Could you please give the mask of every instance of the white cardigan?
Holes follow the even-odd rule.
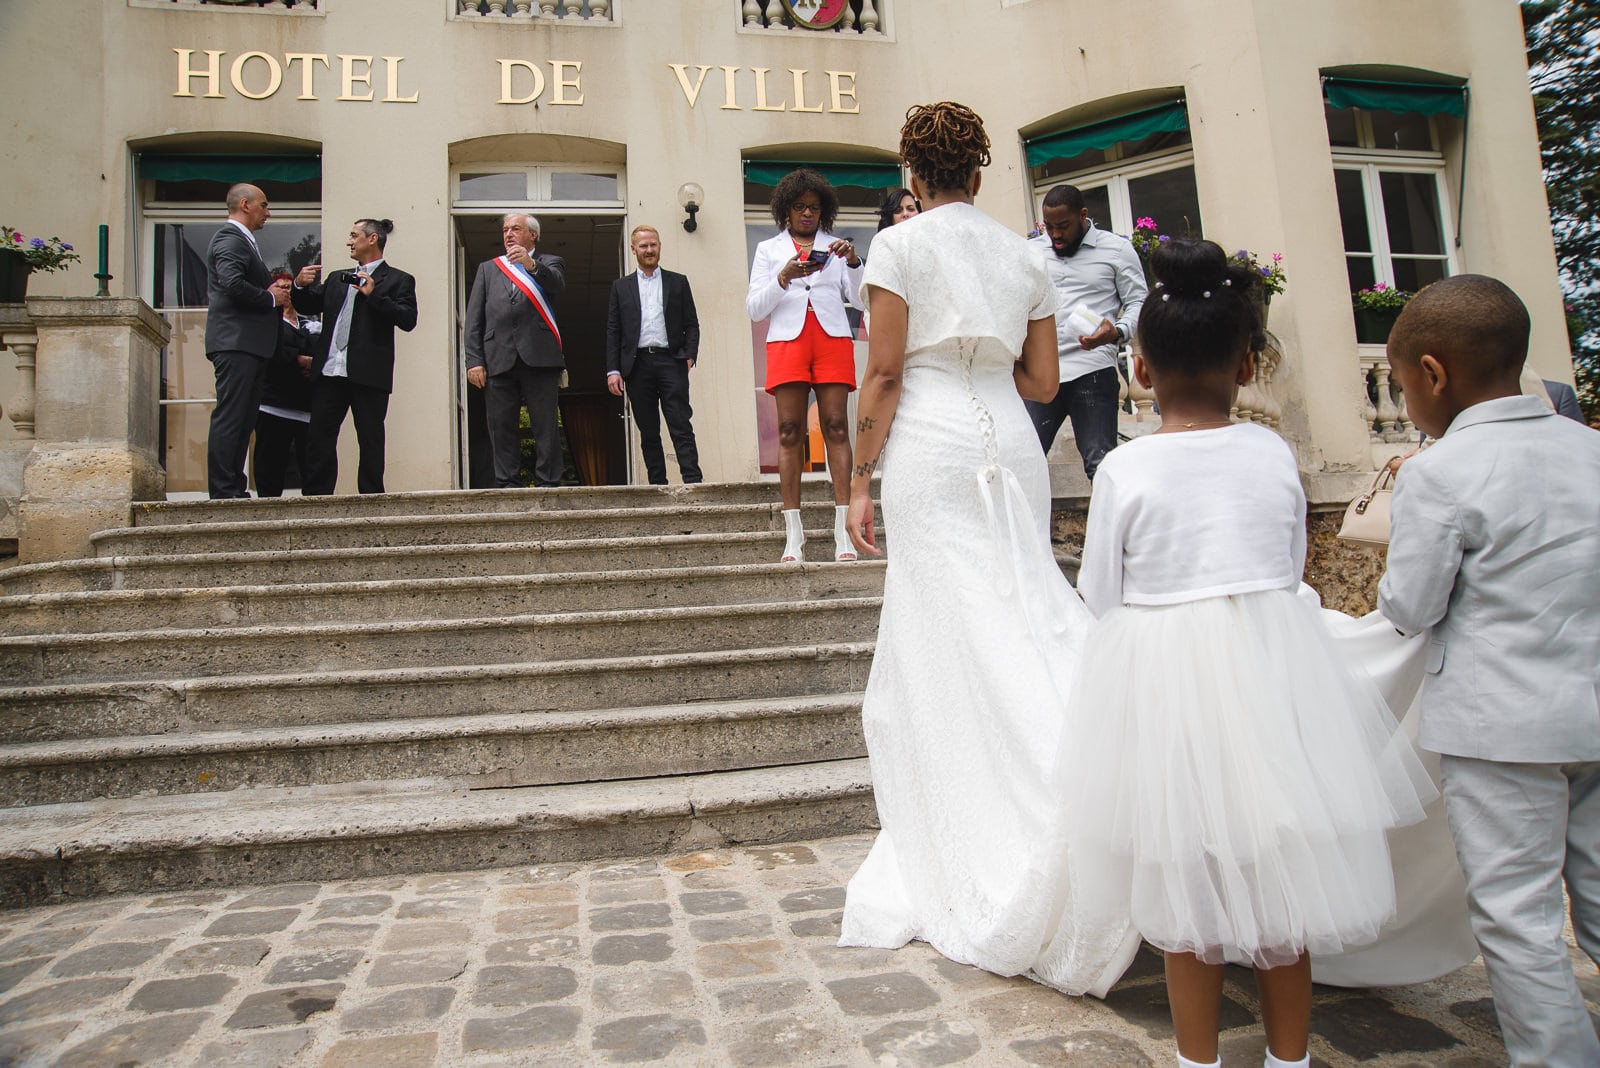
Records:
[[[859,290],[865,266],[864,260],[855,268],[848,267],[845,258],[830,255],[828,265],[810,276],[793,279],[787,289],[779,287],[777,276],[785,263],[796,255],[793,239],[786,230],[758,244],[753,262],[746,304],[751,321],[769,319],[767,341],[784,341],[796,339],[803,328],[807,303],[813,308],[819,323],[827,334],[837,337],[851,336],[845,304]],[[815,250],[825,250],[836,239],[834,235],[819,231],[815,239]]]

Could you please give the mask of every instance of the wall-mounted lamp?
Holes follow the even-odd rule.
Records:
[[[703,205],[705,196],[703,188],[696,182],[686,182],[678,189],[678,199],[681,207],[688,213],[682,224],[686,232],[694,232],[697,228],[696,214]]]

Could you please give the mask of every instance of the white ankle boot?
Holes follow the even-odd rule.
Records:
[[[799,509],[786,509],[782,511],[786,534],[786,542],[781,562],[803,562],[803,546],[806,541]]]
[[[857,559],[857,554],[849,535],[847,527],[848,505],[836,505],[836,512],[834,532],[835,548],[835,559],[839,561],[853,561]]]

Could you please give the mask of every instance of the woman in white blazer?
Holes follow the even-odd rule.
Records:
[[[803,168],[786,175],[776,186],[771,203],[773,217],[782,232],[758,245],[751,270],[746,310],[753,321],[768,320],[766,390],[776,399],[779,433],[779,476],[786,536],[782,562],[803,560],[804,534],[800,516],[800,478],[810,392],[815,392],[835,501],[835,559],[854,560],[857,556],[845,530],[851,459],[847,411],[847,395],[856,388],[854,350],[845,303],[859,292],[864,266],[852,243],[831,233],[840,204],[832,185],[816,171]]]

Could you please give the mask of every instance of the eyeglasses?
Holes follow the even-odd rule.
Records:
[[[791,209],[792,212],[803,215],[820,215],[821,209],[820,205],[795,204]]]

